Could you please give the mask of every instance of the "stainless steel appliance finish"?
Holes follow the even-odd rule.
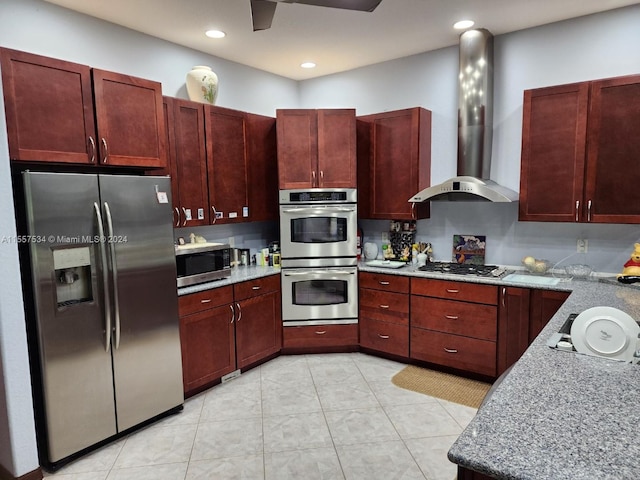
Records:
[[[357,323],[358,307],[357,267],[316,267],[310,268],[282,269],[282,283],[283,321],[285,326]]]
[[[492,146],[493,124],[493,35],[486,29],[466,30],[460,35],[459,48],[458,107],[458,145],[457,176],[442,183],[426,188],[412,197],[408,202],[418,202],[439,200],[458,201],[477,201],[510,202],[518,200],[518,193],[489,179]]]
[[[198,243],[194,244],[187,244],[183,246],[176,246],[175,253],[176,257],[177,277],[177,286],[182,287],[229,277],[231,274],[231,248],[229,244],[215,243]]]
[[[343,258],[342,265],[355,265],[357,241],[357,194],[355,189],[311,189],[307,190],[280,190],[280,219],[282,267],[301,266],[308,266],[305,260],[310,259]]]
[[[27,215],[27,232],[33,240],[29,244],[34,314],[29,316],[30,348],[37,350],[39,360],[34,366],[39,372],[37,410],[42,412],[42,423],[38,429],[41,440],[41,462],[53,465],[95,444],[170,410],[179,408],[183,402],[182,376],[170,189],[168,177],[152,177],[24,172],[23,177]]]

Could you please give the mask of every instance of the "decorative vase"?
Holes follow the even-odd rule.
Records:
[[[190,100],[202,103],[215,104],[218,92],[218,77],[209,66],[194,66],[191,71],[188,72],[186,78],[186,86],[188,95]]]

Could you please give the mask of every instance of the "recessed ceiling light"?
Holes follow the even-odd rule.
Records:
[[[205,32],[205,34],[206,36],[212,38],[222,38],[226,36],[226,33],[222,31],[218,30],[209,30]]]
[[[316,64],[312,62],[305,62],[300,65],[303,68],[315,68],[316,66]]]
[[[465,29],[469,28],[473,26],[475,22],[471,20],[462,20],[457,22],[452,26],[456,29]]]

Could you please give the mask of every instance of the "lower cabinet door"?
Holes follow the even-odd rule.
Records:
[[[236,337],[237,367],[242,368],[280,351],[282,343],[282,330],[280,293],[279,291],[236,302]]]
[[[411,358],[449,367],[490,376],[496,376],[496,343],[489,341],[417,328],[411,328],[410,353]]]
[[[405,357],[409,356],[409,326],[385,322],[364,317],[359,318],[360,334],[360,346],[383,352],[397,355]]]
[[[182,350],[183,380],[185,393],[210,383],[231,372],[236,369],[235,357],[234,318],[232,305],[226,305],[180,317],[180,333]]]

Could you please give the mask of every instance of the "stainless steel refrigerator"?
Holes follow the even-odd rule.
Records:
[[[19,239],[28,243],[33,311],[26,317],[31,324],[30,347],[35,382],[37,419],[40,410],[39,441],[43,464],[53,469],[95,445],[159,415],[181,409],[184,400],[183,393],[174,243],[169,178],[118,175],[23,172],[27,237]]]

